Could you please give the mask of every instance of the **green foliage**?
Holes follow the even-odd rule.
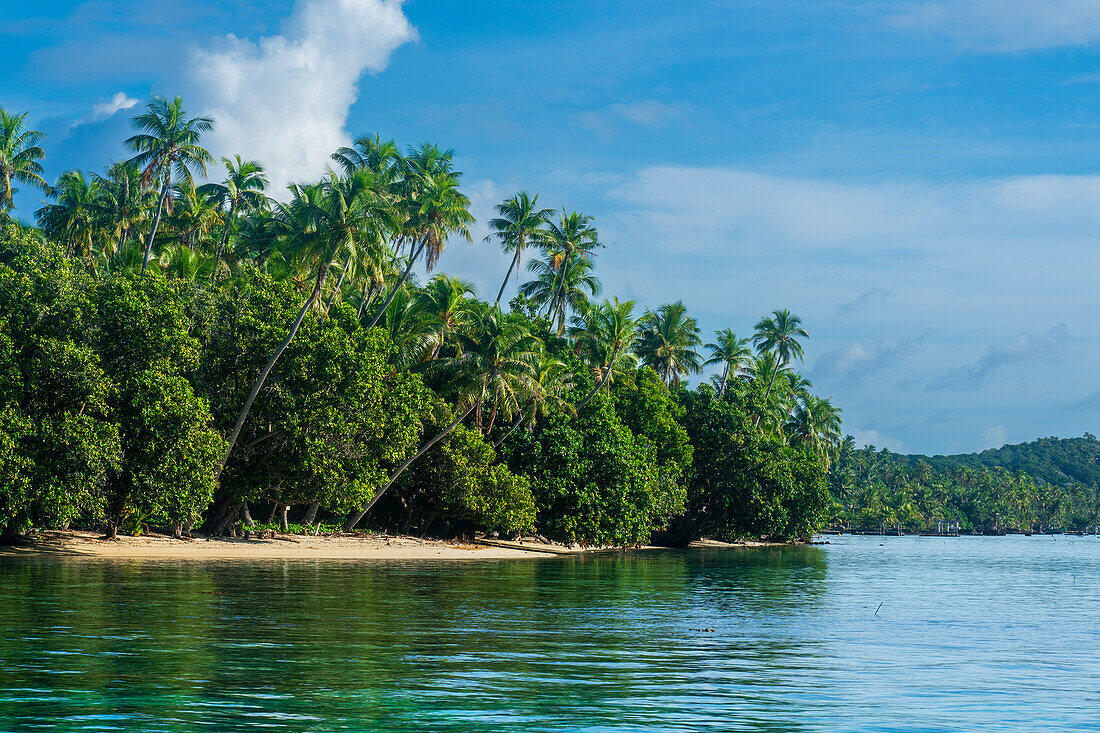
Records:
[[[792,448],[755,430],[749,413],[733,400],[718,400],[707,385],[695,391],[680,393],[685,412],[684,423],[695,451],[693,465],[688,482],[686,513],[679,532],[682,543],[710,534],[732,538],[765,536],[780,539],[806,538],[825,524],[832,503],[826,487],[824,467],[809,450]]]
[[[511,473],[506,466],[496,463],[496,453],[477,431],[459,426],[446,438],[438,443],[404,474],[396,487],[391,507],[399,503],[405,512],[416,511],[429,516],[441,514],[452,529],[460,529],[463,523],[479,529],[504,533],[524,532],[534,528],[535,504],[528,479]],[[427,432],[439,432],[452,417],[446,413],[440,420],[444,425],[432,425]]]
[[[947,456],[906,456],[869,448],[857,450],[847,443],[830,475],[830,487],[837,501],[836,521],[867,529],[889,526],[918,530],[937,527],[941,521],[957,522],[963,530],[982,531],[1025,530],[1046,528],[1083,530],[1100,523],[1100,442],[1088,434],[1083,438],[1065,439],[1048,438],[967,455]]]
[[[662,528],[683,506],[683,490],[675,484],[660,481],[656,461],[656,448],[646,441],[639,441],[617,417],[609,402],[602,397],[593,401],[573,420],[559,414],[547,419],[536,432],[517,438],[508,450],[512,470],[530,475],[538,507],[538,522],[542,531],[552,538],[589,545],[630,545],[648,542],[653,532]]]

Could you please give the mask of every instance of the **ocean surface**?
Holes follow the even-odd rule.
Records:
[[[23,731],[869,731],[1055,731],[1100,729],[1100,539],[1090,537],[888,538],[844,536],[824,545],[791,548],[621,553],[581,558],[458,562],[199,562],[0,558],[0,732]]]

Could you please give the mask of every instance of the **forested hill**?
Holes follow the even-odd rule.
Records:
[[[913,467],[923,460],[938,472],[964,467],[980,470],[1003,468],[1013,473],[1024,472],[1037,481],[1059,486],[1071,483],[1100,488],[1100,440],[1087,432],[1083,438],[1042,438],[1034,441],[971,454],[926,456],[922,455],[895,456],[902,462]]]

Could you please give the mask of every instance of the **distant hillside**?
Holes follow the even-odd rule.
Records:
[[[936,472],[962,467],[977,469],[1003,468],[1014,473],[1023,471],[1038,482],[1061,486],[1071,483],[1100,488],[1100,440],[1089,433],[1080,438],[1044,438],[1034,441],[971,454],[926,456],[920,455],[896,456],[912,466],[921,461],[928,462]]]

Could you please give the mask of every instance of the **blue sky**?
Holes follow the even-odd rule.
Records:
[[[521,188],[540,194],[540,202],[592,213],[607,244],[597,264],[606,292],[653,306],[682,297],[708,333],[726,325],[747,336],[759,315],[786,306],[802,316],[812,335],[804,368],[819,393],[833,397],[856,439],[897,450],[935,453],[969,451],[1046,436],[1099,432],[1100,300],[1100,4],[1092,0],[942,0],[926,1],[752,0],[521,2],[438,0],[190,0],[39,0],[0,8],[0,106],[30,112],[35,126],[46,131],[49,174],[123,157],[130,116],[150,94],[176,94],[219,120],[212,150],[262,159],[280,181],[309,178],[347,137],[377,132],[405,143],[435,140],[456,148],[480,220],[494,203]],[[476,245],[452,242],[441,264],[493,294],[507,259],[479,237]],[[36,195],[19,199],[25,216],[38,205]]]

